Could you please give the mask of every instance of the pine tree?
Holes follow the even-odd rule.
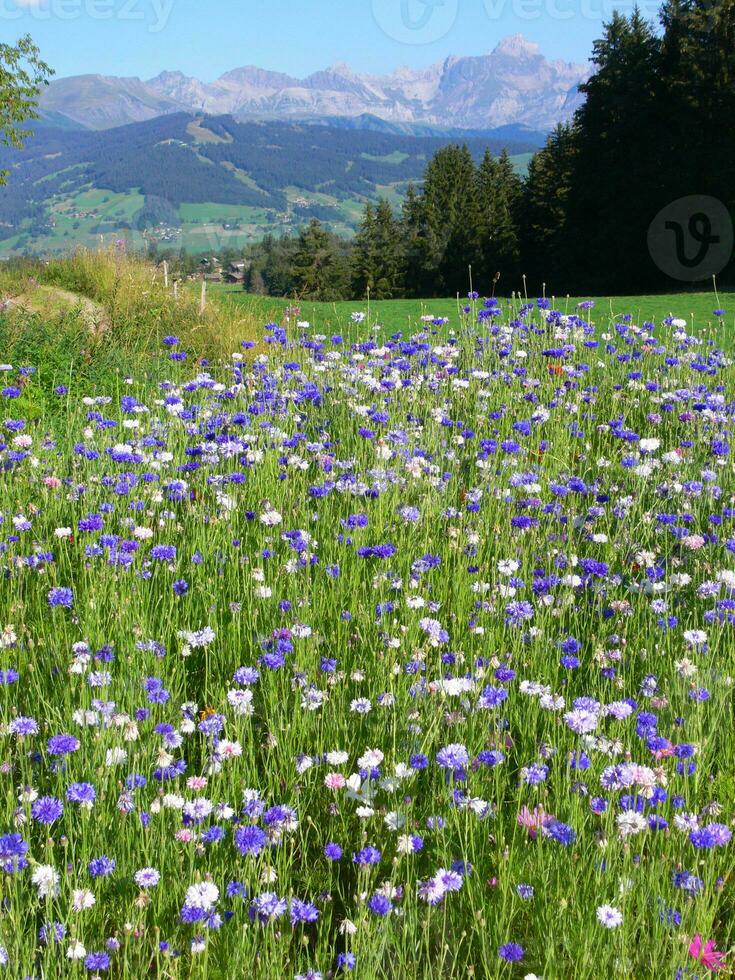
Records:
[[[409,183],[402,208],[399,229],[401,244],[401,277],[406,295],[410,297],[428,297],[435,281],[431,263],[429,229],[423,199],[412,183]]]
[[[569,201],[569,224],[571,255],[570,279],[580,289],[594,290],[625,282],[625,289],[639,288],[654,274],[647,248],[647,229],[659,206],[662,184],[657,151],[652,137],[660,105],[659,84],[660,42],[636,8],[628,20],[617,12],[605,27],[603,37],[593,45],[593,59],[597,71],[580,88],[587,98],[575,115],[576,152]]]
[[[341,268],[335,242],[330,234],[317,219],[312,219],[308,225],[302,229],[298,237],[292,263],[293,285],[294,290],[299,297],[317,300],[330,300],[340,298],[340,290],[343,286],[342,279],[345,270]]]
[[[478,220],[477,224],[478,246],[477,251],[479,262],[475,270],[481,277],[474,276],[479,286],[488,283],[499,273],[504,280],[513,284],[519,272],[520,248],[520,224],[523,185],[505,149],[496,161],[488,149],[477,172]]]
[[[662,94],[657,144],[663,149],[662,166],[667,201],[692,194],[711,195],[724,202],[735,220],[735,38],[735,0],[667,0],[661,11],[663,34],[661,45],[661,65],[666,87]],[[735,268],[731,262],[730,272],[735,275]]]
[[[362,221],[357,231],[353,244],[353,252],[351,266],[351,279],[352,295],[356,298],[364,298],[369,291],[374,295],[377,274],[376,263],[377,258],[376,247],[376,223],[374,209],[372,203],[368,202],[365,207]]]
[[[493,246],[493,229],[495,222],[496,199],[498,192],[498,164],[488,148],[477,170],[477,251],[478,259],[473,270],[473,278],[478,287],[482,288],[498,273],[497,258]]]
[[[465,291],[468,285],[468,268],[477,257],[478,220],[476,194],[476,167],[467,146],[450,145],[439,149],[427,166],[423,188],[422,201],[425,212],[427,257],[430,266],[436,270],[436,277],[430,295],[450,295]]]
[[[399,225],[387,200],[381,199],[378,204],[375,220],[375,243],[377,260],[376,264],[377,272],[374,295],[376,299],[386,299],[397,298],[403,294],[402,270],[402,247]]]
[[[566,243],[568,235],[567,215],[576,144],[571,126],[559,124],[548,137],[545,146],[531,157],[525,182],[521,224],[522,236],[521,250],[524,270],[533,291],[540,292],[542,282],[549,282],[559,295],[574,288],[564,275],[569,267]]]

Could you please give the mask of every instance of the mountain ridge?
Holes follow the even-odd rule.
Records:
[[[388,75],[355,73],[349,65],[339,62],[301,78],[251,65],[231,69],[210,83],[174,70],[165,70],[149,80],[101,75],[79,75],[53,81],[41,98],[41,109],[91,129],[103,129],[182,111],[233,115],[236,119],[269,118],[289,120],[370,116],[392,123],[446,127],[449,118],[454,128],[493,129],[515,123],[536,131],[548,131],[558,122],[567,121],[581,102],[578,86],[589,74],[585,66],[546,59],[537,45],[516,34],[502,39],[489,54],[468,56],[451,55],[425,68],[413,69],[401,65]]]

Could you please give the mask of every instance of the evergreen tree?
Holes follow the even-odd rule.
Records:
[[[477,172],[477,192],[478,206],[477,229],[478,245],[477,254],[479,262],[475,269],[477,285],[485,286],[498,272],[504,280],[513,283],[519,273],[520,250],[520,222],[523,185],[505,149],[497,161],[487,150]],[[477,272],[481,278],[477,280]]]
[[[566,279],[566,271],[569,267],[566,243],[568,234],[567,215],[576,144],[572,127],[559,124],[548,137],[545,146],[531,157],[525,182],[521,224],[522,238],[521,248],[523,267],[532,290],[539,294],[542,282],[549,282],[559,294],[573,288],[571,282]]]
[[[450,145],[439,149],[426,168],[422,199],[426,224],[426,258],[430,267],[436,271],[433,287],[426,295],[450,295],[466,291],[468,284],[468,268],[477,257],[477,230],[476,167],[467,146]]]
[[[424,297],[430,295],[430,289],[433,283],[429,230],[422,196],[417,191],[413,184],[409,184],[402,207],[399,231],[402,244],[402,278],[405,294],[410,297]]]
[[[376,228],[375,212],[372,203],[368,202],[365,207],[363,219],[357,231],[353,244],[353,252],[351,266],[351,277],[352,295],[356,298],[363,298],[369,292],[374,295],[377,276]]]
[[[294,288],[292,266],[295,244],[292,240],[283,237],[277,240],[271,235],[267,235],[258,248],[256,256],[254,256],[251,274],[254,278],[256,270],[260,272],[268,294],[274,296],[287,296],[292,295]]]
[[[346,255],[346,249],[321,224],[317,219],[312,219],[306,227],[302,229],[296,242],[292,263],[293,290],[299,297],[317,300],[334,300],[342,298],[349,290],[349,265]]]
[[[735,220],[735,47],[735,0],[666,0],[661,12],[663,35],[661,45],[662,84],[660,113],[656,141],[661,150],[660,164],[663,176],[664,202],[690,195],[711,195],[724,202]],[[735,275],[732,261],[728,273]]]
[[[387,200],[380,199],[375,217],[375,244],[377,260],[376,264],[377,274],[374,286],[374,295],[376,299],[386,299],[397,298],[403,294],[402,267],[402,245],[400,235],[400,227]]]
[[[597,72],[579,88],[587,98],[575,115],[576,153],[569,197],[568,224],[571,255],[570,281],[578,288],[593,291],[624,282],[626,290],[638,288],[651,278],[653,268],[647,249],[647,229],[657,210],[662,183],[653,135],[660,106],[659,60],[661,43],[636,8],[630,18],[615,13],[592,50]]]

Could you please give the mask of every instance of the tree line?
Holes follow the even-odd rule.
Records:
[[[471,282],[484,293],[498,277],[505,293],[521,288],[523,275],[532,294],[545,282],[558,294],[632,292],[666,289],[678,285],[651,254],[647,231],[656,214],[672,202],[695,196],[692,216],[696,233],[698,198],[713,197],[735,216],[735,0],[667,0],[660,12],[660,31],[645,20],[637,9],[628,17],[615,13],[592,50],[593,74],[581,87],[586,99],[569,124],[558,126],[531,159],[525,179],[518,176],[506,152],[496,157],[488,150],[478,164],[467,146],[453,145],[440,148],[429,162],[420,188],[410,185],[399,214],[384,200],[366,205],[361,224],[352,243],[341,241],[313,220],[296,238],[267,238],[249,250],[250,269],[244,286],[252,291],[324,299],[370,296],[377,298],[444,296],[466,291]],[[719,281],[734,282],[735,268],[731,254]],[[727,233],[727,228],[705,226],[711,239]],[[670,247],[674,249],[676,228],[672,224]]]

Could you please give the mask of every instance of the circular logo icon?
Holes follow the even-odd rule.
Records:
[[[412,45],[422,45],[434,42],[445,36],[453,27],[457,16],[458,0],[372,0],[373,15],[379,27],[390,38],[401,43]]]
[[[648,249],[652,259],[659,269],[671,278],[685,282],[695,282],[710,278],[723,270],[732,257],[734,236],[732,218],[726,206],[717,198],[704,195],[692,195],[677,199],[662,209],[651,222],[648,231]]]

